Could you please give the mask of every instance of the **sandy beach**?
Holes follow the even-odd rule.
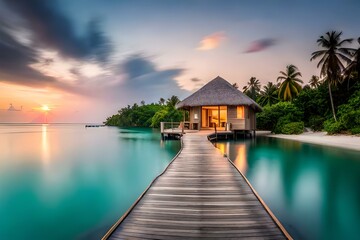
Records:
[[[346,135],[329,135],[328,136],[326,132],[308,132],[298,135],[273,134],[269,133],[261,132],[263,133],[259,133],[259,135],[264,135],[265,136],[292,140],[316,144],[331,146],[339,147],[349,149],[360,151],[360,137],[358,136]]]

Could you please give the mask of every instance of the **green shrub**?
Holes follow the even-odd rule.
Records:
[[[277,134],[282,133],[282,130],[284,126],[285,125],[292,122],[291,120],[291,116],[289,115],[287,115],[279,118],[275,127],[273,131],[273,132]]]
[[[168,107],[164,109],[155,113],[151,120],[151,125],[149,126],[157,128],[160,127],[160,122],[179,122],[183,120],[183,117],[182,112],[174,108]]]
[[[304,112],[303,117],[304,124],[307,126],[310,126],[310,118],[313,116],[320,116],[324,117],[327,113],[331,112],[329,98],[328,94],[328,89],[327,84],[324,84],[315,89],[306,89],[300,92],[296,99],[294,99],[293,103],[300,111]]]
[[[314,131],[321,131],[323,129],[323,125],[325,120],[325,118],[318,115],[314,115],[309,118],[309,127]]]
[[[269,130],[273,132],[280,132],[283,125],[287,123],[302,120],[303,112],[298,109],[295,105],[290,102],[280,102],[271,106],[265,106],[262,113],[257,114],[257,128],[263,130]]]
[[[326,132],[330,135],[337,133],[338,133],[344,129],[344,128],[341,122],[339,121],[336,122],[332,119],[325,121],[324,124],[324,128]]]
[[[350,129],[350,133],[353,134],[360,134],[360,127],[357,127]]]
[[[360,110],[353,110],[343,114],[340,118],[340,120],[345,129],[351,129],[356,127],[360,127]]]
[[[284,124],[284,126],[282,128],[281,133],[286,134],[299,134],[303,133],[304,127],[304,122],[300,121],[302,122],[292,122]]]
[[[353,134],[360,134],[360,127],[357,127],[350,129],[350,133]]]
[[[348,130],[353,134],[357,134],[358,130],[360,127],[360,91],[356,91],[350,98],[348,102],[345,104],[340,105],[338,109],[339,123],[331,126],[329,124],[329,129],[330,131],[334,131],[334,133],[339,132],[343,130]]]
[[[165,118],[168,113],[169,112],[165,109],[161,110],[155,113],[151,120],[151,125],[149,126],[158,128],[160,127],[160,123],[162,120],[163,122]]]

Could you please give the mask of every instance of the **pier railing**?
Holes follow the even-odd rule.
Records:
[[[161,121],[160,126],[161,133],[170,133],[175,132],[180,133],[184,133],[184,122],[162,122]]]

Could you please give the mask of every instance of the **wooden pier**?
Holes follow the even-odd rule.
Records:
[[[84,126],[86,127],[84,128],[93,127],[105,127],[105,125],[101,124],[88,124]]]
[[[142,195],[108,232],[102,239],[196,239],[200,238],[223,239],[255,238],[260,239],[291,239],[291,237],[253,189],[247,180],[236,168],[229,159],[223,156],[207,139],[207,135],[199,133],[185,134],[182,138],[182,149],[162,175],[155,179]]]

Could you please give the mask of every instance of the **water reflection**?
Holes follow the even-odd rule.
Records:
[[[234,161],[233,161],[234,163],[242,173],[245,173],[247,170],[247,160],[246,149],[246,145],[244,144],[239,144],[235,149],[235,150],[237,153],[237,154]]]
[[[324,147],[292,141],[267,138],[259,138],[254,142],[245,140],[236,142],[224,142],[216,143],[217,147],[231,158],[236,165],[246,176],[256,190],[294,238],[295,239],[357,239],[357,230],[360,226],[360,190],[359,186],[360,180],[360,169],[359,152],[334,148]]]
[[[41,150],[41,159],[43,163],[44,164],[48,164],[50,160],[50,152],[48,140],[47,129],[48,125],[47,124],[43,124],[42,127],[42,136],[41,143],[42,141]]]
[[[234,146],[233,146],[231,154],[232,158],[231,158],[233,162],[241,172],[245,174],[246,171],[248,166],[247,159],[247,147],[245,142],[236,142],[238,143]],[[218,149],[219,148],[222,153],[228,155],[229,157],[230,151],[230,142],[216,142],[215,145]]]
[[[127,133],[121,133],[118,128],[103,127],[85,129],[83,125],[53,124],[4,125],[0,123],[0,239],[100,239],[105,233],[131,205],[151,182],[167,165],[180,148],[180,141],[167,141],[159,147],[160,134],[154,132],[150,129],[136,129],[134,136]],[[19,231],[18,226],[22,226],[25,221],[27,225]],[[135,139],[137,135],[139,140],[127,140],[132,137]],[[127,134],[128,139],[120,137]]]

